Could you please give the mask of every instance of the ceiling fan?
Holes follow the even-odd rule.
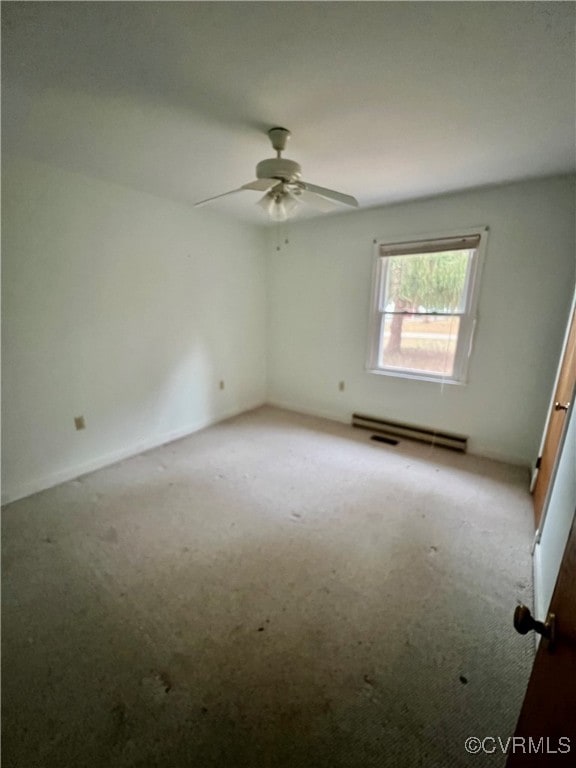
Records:
[[[274,221],[285,221],[302,202],[320,211],[327,212],[338,208],[342,205],[358,207],[358,201],[352,196],[306,182],[301,180],[301,167],[297,162],[282,157],[281,155],[291,134],[289,130],[281,127],[273,127],[267,133],[277,154],[275,158],[265,159],[256,165],[256,180],[243,185],[237,189],[197,202],[194,207],[199,207],[226,196],[246,190],[266,192],[264,196],[258,203]]]

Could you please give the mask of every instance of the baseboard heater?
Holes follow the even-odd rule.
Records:
[[[394,421],[380,419],[356,413],[352,417],[352,426],[391,436],[403,437],[420,441],[429,444],[439,446],[466,453],[468,437],[436,430],[428,427],[416,426]]]

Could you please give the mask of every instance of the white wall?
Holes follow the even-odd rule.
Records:
[[[261,404],[266,397],[265,282],[263,235],[254,228],[112,184],[31,161],[15,158],[6,160],[3,179],[3,499],[14,499],[194,430],[229,415]],[[75,432],[73,417],[84,415],[87,429]]]
[[[450,430],[470,436],[469,451],[527,465],[536,458],[575,280],[574,177],[561,177],[515,184],[290,224],[289,245],[276,252],[275,232],[270,234],[268,247],[269,401],[279,405],[348,422],[353,411]],[[372,240],[441,232],[487,224],[490,231],[479,299],[479,319],[467,386],[442,385],[366,373],[365,367],[373,257]],[[345,392],[337,390],[340,379],[346,382]]]

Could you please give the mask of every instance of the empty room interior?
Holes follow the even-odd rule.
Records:
[[[575,3],[569,2],[5,2],[2,15],[2,758],[9,768],[217,768],[392,768],[574,764],[576,702],[565,683],[576,670],[576,598],[566,573],[575,556],[576,481],[574,300],[576,283]],[[554,713],[539,686],[555,679]]]

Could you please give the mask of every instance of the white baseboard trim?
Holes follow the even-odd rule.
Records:
[[[468,453],[475,456],[481,457],[526,469],[528,482],[530,479],[530,461],[521,457],[496,450],[486,447],[481,444],[479,446],[472,438],[469,442]]]
[[[75,465],[28,481],[2,492],[1,503],[6,505],[26,497],[69,481],[145,452],[190,435],[201,430],[250,410],[261,406],[265,402],[259,402],[243,407],[235,408],[212,417],[196,421],[176,430],[170,431],[132,444],[100,456],[82,464]]]
[[[328,410],[320,408],[308,407],[276,399],[268,399],[266,405],[293,412],[325,419],[346,424],[351,424],[352,412],[347,412],[344,414],[335,410]]]
[[[294,412],[326,419],[347,424],[351,424],[352,415],[353,411],[342,412],[335,409],[331,410],[310,406],[306,406],[279,399],[273,398],[268,400],[266,404]],[[519,457],[493,450],[475,442],[472,438],[468,444],[468,454],[524,468],[529,472],[529,462]]]
[[[273,398],[228,410],[211,418],[202,419],[175,430],[156,436],[151,439],[143,440],[96,458],[88,462],[63,469],[45,476],[33,479],[2,492],[1,503],[5,505],[105,467],[186,436],[217,423],[263,405],[268,405],[290,411],[345,424],[351,424],[352,412],[335,409],[328,409],[294,403],[280,399]],[[521,466],[527,466],[523,461],[487,450],[482,450],[481,446],[471,444],[470,454]]]

